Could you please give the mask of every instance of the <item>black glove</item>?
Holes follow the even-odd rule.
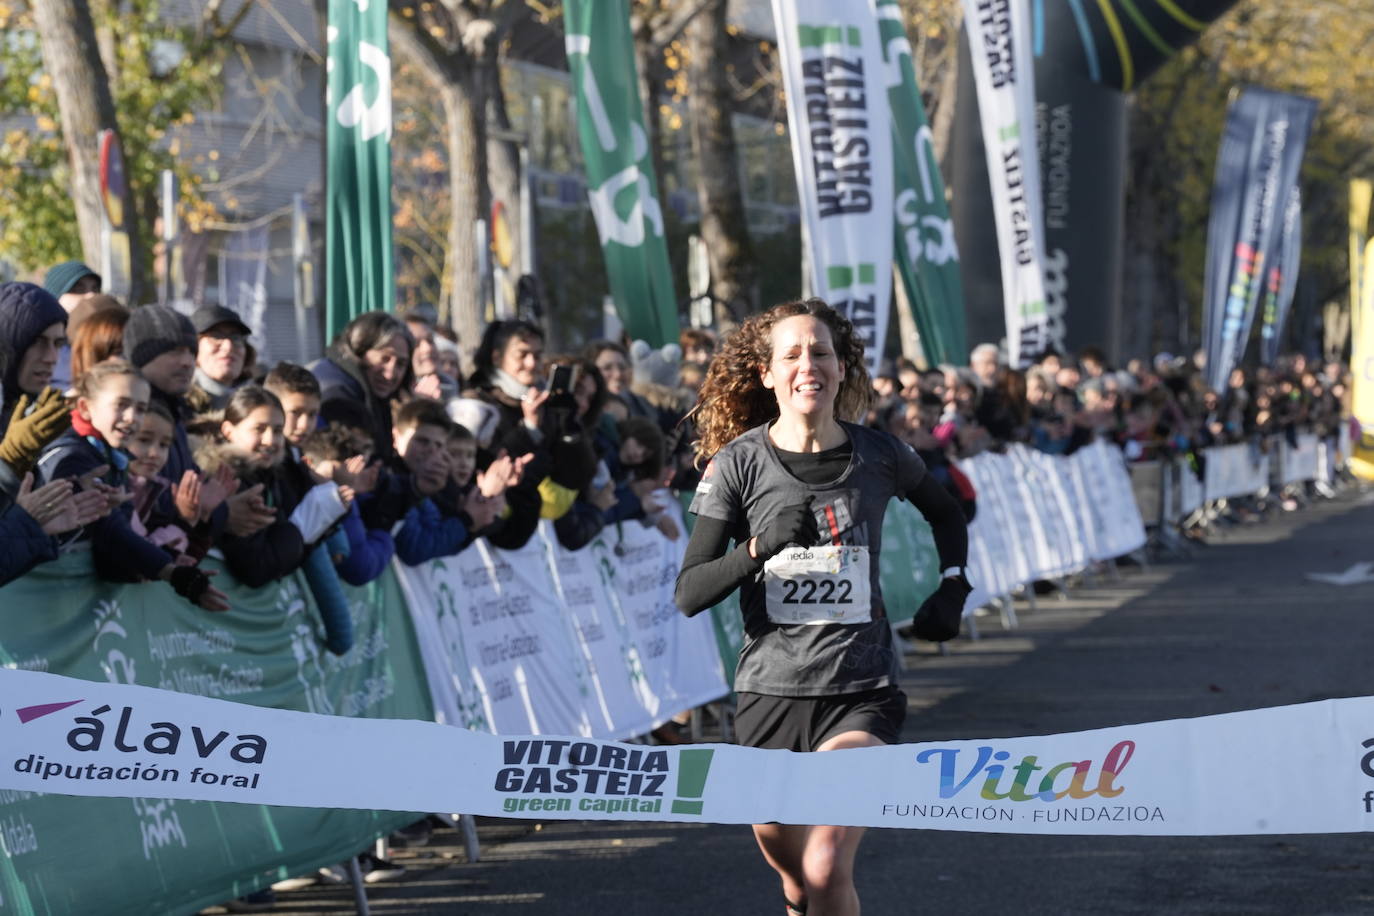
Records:
[[[758,560],[766,560],[776,554],[791,542],[803,548],[813,546],[819,541],[819,528],[809,501],[807,504],[790,506],[781,510],[771,523],[755,537],[755,554]]]
[[[955,638],[959,634],[965,602],[972,589],[966,578],[961,575],[943,579],[935,592],[927,598],[912,620],[912,631],[917,638],[934,642],[943,642]]]
[[[197,604],[211,584],[210,578],[205,572],[194,566],[178,566],[172,572],[169,580],[175,592],[193,604]]]

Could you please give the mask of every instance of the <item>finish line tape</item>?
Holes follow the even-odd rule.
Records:
[[[1179,835],[1338,833],[1374,830],[1374,698],[1344,699],[1050,736],[939,742],[806,754],[718,745],[651,747],[590,739],[497,736],[421,721],[335,717],[253,706],[139,686],[99,683],[35,672],[0,669],[0,788],[86,796],[167,798],[274,805],[449,812],[541,819],[823,824],[1032,834]]]

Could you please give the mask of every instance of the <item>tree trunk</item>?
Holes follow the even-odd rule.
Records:
[[[518,144],[512,141],[488,137],[487,148],[490,192],[493,200],[502,202],[513,245],[512,261],[508,271],[512,284],[520,274],[523,254],[522,247],[521,183],[524,178],[521,171]],[[500,80],[499,69],[493,64],[488,86],[487,107],[489,125],[508,132],[512,129],[504,97],[504,90]]]
[[[691,90],[688,94],[692,146],[698,165],[698,197],[701,214],[700,230],[708,255],[716,321],[723,331],[759,308],[759,294],[756,259],[748,229],[747,216],[740,180],[738,151],[731,118],[733,99],[726,77],[726,2],[720,0],[691,20],[686,29],[689,46],[688,78]]]
[[[932,142],[934,154],[944,173],[946,186],[949,186],[949,169],[945,167],[946,153],[948,149],[954,121],[957,94],[960,88],[958,77],[958,57],[957,52],[946,67],[935,97],[936,102],[932,127]],[[974,91],[974,87],[970,86],[968,91]],[[956,38],[954,43],[956,47],[958,43]]]
[[[661,52],[656,43],[652,24],[647,17],[632,13],[631,25],[636,63],[636,69],[644,123],[651,161],[661,200],[666,204],[669,191],[662,147],[662,120],[659,105],[661,94],[660,68],[656,59]]]
[[[475,220],[490,215],[490,194],[486,179],[487,173],[484,79],[479,67],[468,67],[463,77],[441,89],[447,129],[446,143],[449,162],[451,210],[443,289],[445,293],[441,306],[441,321],[447,321],[456,333],[465,353],[475,352],[486,322],[486,305],[481,284]]]
[[[923,369],[929,367],[927,362],[909,298],[899,270],[894,269],[892,278],[895,310],[897,314],[901,355]]]
[[[72,173],[72,194],[85,259],[92,267],[100,264],[103,205],[99,185],[99,130],[110,129],[119,135],[117,117],[104,64],[101,59],[91,14],[85,0],[44,0],[33,5],[46,74],[52,78],[58,100],[63,138],[70,152]],[[140,303],[143,297],[143,256],[138,229],[140,223],[133,193],[126,176],[123,208],[129,239],[131,269],[129,302]]]

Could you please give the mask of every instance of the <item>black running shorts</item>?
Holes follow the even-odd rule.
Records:
[[[891,686],[862,692],[822,697],[783,697],[745,692],[738,693],[735,727],[738,743],[744,746],[805,752],[814,751],[829,738],[847,731],[863,731],[889,744],[899,743],[907,708],[907,697],[898,687]]]

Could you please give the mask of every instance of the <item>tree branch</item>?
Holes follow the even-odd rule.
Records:
[[[676,39],[696,16],[708,9],[726,0],[697,0],[692,4],[683,3],[677,7],[676,11],[662,24],[656,27],[651,27],[650,40],[652,45],[651,50],[654,57],[658,57],[672,41]]]

